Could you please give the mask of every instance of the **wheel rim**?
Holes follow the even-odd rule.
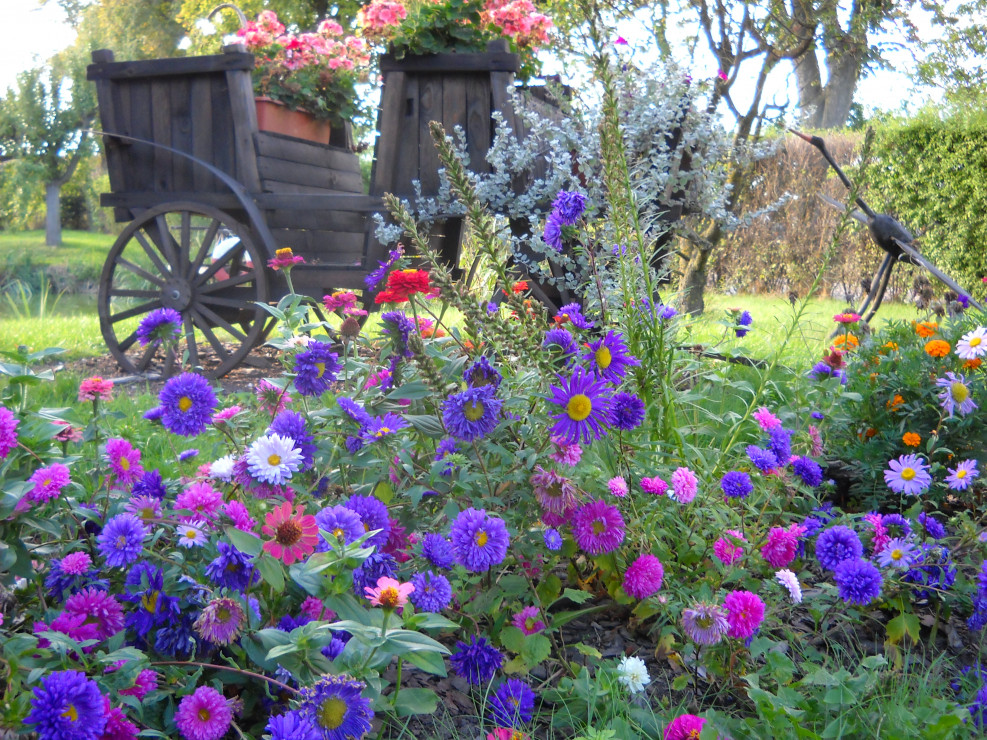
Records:
[[[109,252],[100,281],[98,308],[102,334],[110,351],[125,371],[132,373],[158,372],[167,377],[176,367],[174,353],[153,344],[141,346],[136,333],[140,319],[158,308],[172,308],[182,316],[182,335],[177,348],[179,357],[187,350],[189,363],[211,378],[221,377],[238,364],[261,339],[267,314],[260,305],[269,300],[264,258],[251,239],[248,229],[216,208],[192,203],[162,204],[143,213],[127,226]]]

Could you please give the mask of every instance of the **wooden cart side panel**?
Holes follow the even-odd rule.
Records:
[[[255,193],[261,190],[260,176],[258,171],[254,138],[258,128],[251,76],[248,72],[241,70],[231,70],[226,73],[232,116],[232,124],[233,148],[236,154],[236,179],[250,192]]]
[[[213,100],[215,76],[197,76],[190,82],[190,126],[192,143],[191,154],[197,158],[208,162],[211,158],[222,169],[219,162],[223,155],[215,145],[212,126],[213,118]],[[220,184],[212,174],[202,167],[191,167],[192,189],[199,192],[216,192]],[[222,163],[228,167],[228,160]]]
[[[385,78],[381,95],[381,107],[378,114],[377,129],[378,133],[375,145],[375,152],[371,175],[371,195],[381,195],[386,192],[392,192],[395,179],[396,158],[400,142],[398,137],[410,135],[405,126],[406,75],[401,72],[392,72]],[[395,133],[391,136],[382,135],[384,131]]]
[[[420,180],[422,187],[422,192],[428,194],[438,192],[439,180],[438,170],[441,166],[437,151],[434,146],[429,127],[432,121],[443,121],[443,104],[446,82],[452,80],[442,75],[421,75],[418,80],[419,85],[418,94],[419,105],[418,126],[418,147],[417,176],[412,178]],[[411,193],[410,189],[403,187],[406,181],[399,181],[398,187],[400,192]]]
[[[489,79],[483,75],[470,75],[466,81],[466,122],[464,127],[467,132],[467,152],[470,162],[470,169],[477,172],[488,172],[490,168],[486,161],[486,155],[492,143],[491,94]]]

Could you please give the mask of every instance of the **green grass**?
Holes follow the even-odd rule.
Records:
[[[97,282],[107,254],[115,239],[114,235],[81,231],[63,230],[63,245],[58,247],[45,246],[44,231],[39,230],[22,232],[0,232],[0,285],[15,280],[22,280],[37,288],[40,269],[50,273],[56,286],[69,288]]]

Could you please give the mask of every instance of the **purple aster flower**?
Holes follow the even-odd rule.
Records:
[[[449,659],[455,671],[472,685],[479,685],[484,684],[491,680],[503,662],[503,655],[484,638],[473,635],[468,643],[457,641],[456,648]]]
[[[755,445],[749,445],[746,449],[747,454],[752,464],[762,472],[768,472],[778,467],[779,462],[773,451],[763,449]]]
[[[843,562],[849,559],[855,560],[861,558],[863,551],[863,546],[857,534],[848,527],[840,525],[826,530],[819,535],[816,544],[816,557],[823,569],[834,570]]]
[[[451,542],[440,534],[434,533],[430,533],[425,535],[422,541],[422,554],[427,559],[436,567],[446,569],[452,568],[455,563],[455,557]]]
[[[737,327],[735,331],[737,337],[740,338],[744,337],[748,332],[753,320],[751,314],[745,309],[736,320]]]
[[[900,514],[893,513],[881,516],[881,523],[892,537],[907,538],[912,534],[912,528],[910,522]]]
[[[207,380],[199,375],[187,372],[168,380],[159,394],[159,404],[162,409],[161,422],[168,431],[176,435],[190,437],[200,434],[210,425],[212,415],[217,405],[217,399]]]
[[[559,437],[568,444],[581,442],[588,445],[592,440],[599,439],[607,433],[606,426],[609,420],[612,400],[607,393],[606,384],[578,366],[568,380],[557,375],[558,385],[551,386],[552,397],[548,400],[561,408],[561,412],[551,415],[556,421],[551,430],[552,435]]]
[[[409,338],[416,330],[415,323],[405,314],[399,311],[383,312],[380,319],[384,327],[382,331],[390,336],[392,341],[392,350],[394,355],[409,358],[413,355],[408,346]]]
[[[587,319],[582,313],[582,309],[578,303],[572,303],[564,305],[560,308],[558,313],[555,317],[555,322],[560,323],[571,322],[576,328],[585,329],[589,329],[594,327],[595,323]]]
[[[146,315],[140,322],[135,335],[141,346],[159,346],[164,342],[176,342],[181,336],[181,328],[183,321],[181,315],[173,308],[164,307],[153,311]]]
[[[103,732],[106,722],[103,697],[96,682],[90,679],[81,671],[68,670],[52,672],[42,678],[40,687],[35,685],[30,703],[33,710],[23,719],[25,724],[32,725],[40,740],[97,740]]]
[[[194,624],[195,629],[205,640],[218,645],[229,645],[237,640],[246,622],[246,616],[240,604],[232,598],[224,597],[210,601],[202,611]]]
[[[509,535],[505,524],[500,518],[488,515],[484,509],[475,509],[471,507],[460,512],[451,525],[450,534],[453,552],[457,562],[471,572],[485,572],[498,565],[505,559],[509,542]]]
[[[948,416],[952,416],[956,411],[961,416],[967,415],[978,407],[972,398],[970,390],[963,375],[947,372],[945,378],[939,378],[936,382],[937,387],[942,388],[939,397],[942,407]]]
[[[805,484],[811,487],[817,487],[822,483],[823,477],[823,473],[822,469],[815,461],[808,457],[804,456],[799,456],[792,463],[794,472]]]
[[[232,720],[232,711],[225,697],[214,688],[207,686],[200,686],[191,694],[183,697],[174,716],[175,723],[185,740],[220,740],[229,730]]]
[[[938,540],[947,536],[947,532],[943,525],[935,519],[929,514],[922,512],[918,516],[918,521],[924,528],[927,534],[934,539]]]
[[[542,346],[549,349],[556,348],[561,351],[561,355],[566,359],[577,354],[579,350],[578,346],[573,336],[568,330],[561,328],[547,330]]]
[[[160,473],[157,468],[151,471],[145,471],[143,475],[132,485],[131,494],[134,497],[147,496],[161,500],[166,496],[167,491]]]
[[[919,456],[911,454],[901,456],[896,460],[889,461],[889,469],[884,471],[884,479],[889,488],[896,493],[914,495],[920,495],[931,485],[932,479],[927,467]]]
[[[563,248],[562,239],[562,223],[560,215],[556,211],[552,211],[546,219],[545,225],[542,238],[546,245],[552,248],[557,252],[561,252]]]
[[[447,438],[440,441],[436,448],[436,453],[433,459],[434,462],[441,462],[447,455],[458,454],[460,451],[455,440],[451,438]],[[451,462],[447,462],[443,467],[441,471],[441,475],[446,476],[451,475],[457,467]]]
[[[332,352],[329,344],[316,340],[311,340],[305,350],[295,355],[294,371],[295,375],[294,384],[300,395],[318,397],[330,388],[331,384],[336,381],[338,372],[343,368],[338,359],[338,355]]]
[[[301,690],[301,700],[296,711],[319,730],[326,740],[343,740],[347,738],[361,738],[372,729],[371,722],[374,716],[369,699],[362,697],[361,693],[366,686],[363,682],[354,680],[345,675],[333,675],[325,674],[318,679],[314,685]]]
[[[314,454],[317,449],[312,435],[307,432],[305,419],[300,413],[290,410],[284,410],[276,416],[267,431],[268,434],[275,434],[289,438],[295,442],[293,446],[301,452],[303,469],[312,467]]]
[[[270,717],[264,732],[270,734],[270,740],[323,740],[323,735],[311,724],[309,720],[296,711],[289,711],[283,715]]]
[[[980,474],[977,468],[977,460],[972,459],[959,462],[955,469],[949,469],[949,474],[944,481],[951,490],[965,490],[971,485],[973,480]]]
[[[10,451],[16,447],[18,438],[16,428],[20,422],[9,409],[0,405],[0,459],[4,459],[9,455]]]
[[[643,401],[637,396],[631,393],[619,392],[613,395],[610,413],[610,425],[614,428],[624,431],[629,431],[639,426],[645,418],[645,406]]]
[[[616,550],[624,540],[625,524],[618,507],[607,504],[603,499],[593,501],[578,508],[572,516],[572,532],[577,545],[586,552],[593,555],[598,555]]]
[[[217,544],[219,555],[205,567],[205,574],[214,584],[239,592],[243,592],[253,583],[257,582],[260,576],[251,562],[249,556],[236,549],[233,545],[222,541]]]
[[[720,485],[726,498],[745,498],[755,489],[749,475],[741,471],[729,471],[721,479]]]
[[[589,344],[587,351],[582,357],[588,362],[590,370],[596,376],[609,382],[614,385],[619,385],[625,377],[627,367],[640,365],[640,361],[632,355],[627,352],[627,347],[620,332],[610,331],[604,338]]]
[[[334,549],[340,538],[345,545],[353,542],[366,532],[362,520],[355,510],[342,506],[325,507],[315,514],[315,520],[320,531],[316,551],[322,552]],[[330,537],[325,537],[323,533],[328,533]]]
[[[374,530],[381,530],[365,541],[366,547],[381,547],[386,544],[390,533],[390,523],[386,505],[378,499],[372,496],[365,496],[353,495],[342,505],[358,514],[364,528],[364,533]],[[360,596],[364,596],[361,591]]]
[[[487,386],[480,388],[471,388],[452,395],[444,402],[442,416],[443,422],[448,432],[453,436],[468,442],[484,437],[496,427],[500,416],[502,401],[495,396],[495,386]]]
[[[374,292],[379,284],[402,255],[401,248],[390,251],[386,262],[378,262],[378,267],[371,271],[364,279],[365,284],[368,290]]]
[[[918,599],[927,599],[941,592],[949,590],[955,582],[957,570],[951,559],[949,550],[943,546],[923,544],[915,557],[914,564],[902,578],[903,581],[914,584],[913,593]]]
[[[847,378],[845,370],[841,369],[836,369],[832,367],[824,361],[818,361],[806,375],[813,380],[822,380],[831,377],[837,377],[840,381],[841,385],[847,385]]]
[[[563,540],[561,535],[557,529],[549,528],[543,532],[543,541],[546,548],[552,551],[558,551],[563,546]]]
[[[574,225],[584,213],[586,202],[586,197],[582,194],[578,192],[560,190],[554,200],[552,207],[554,212],[557,212],[562,223],[566,225]]]
[[[360,431],[360,439],[366,443],[371,443],[397,432],[407,427],[408,423],[404,418],[397,414],[389,412],[381,416],[372,417]]]
[[[352,576],[356,595],[362,599],[366,597],[366,587],[376,588],[379,578],[384,577],[394,578],[397,572],[395,558],[389,554],[374,552],[353,571]]]
[[[155,634],[154,647],[157,652],[173,658],[186,658],[194,652],[198,643],[193,627],[193,623],[197,617],[197,613],[183,613],[179,619],[158,629]]]
[[[336,400],[341,409],[354,421],[363,426],[369,423],[372,417],[361,405],[349,398],[345,397],[338,397]]]
[[[59,496],[63,488],[70,483],[70,473],[68,467],[60,463],[54,463],[48,466],[37,469],[27,481],[33,485],[24,497],[29,501],[45,504],[50,500]]]
[[[876,556],[877,563],[882,567],[892,567],[901,570],[905,570],[909,569],[916,559],[916,549],[913,544],[903,539],[896,538],[890,540]]]
[[[682,626],[687,637],[698,645],[714,645],[720,642],[729,630],[726,613],[721,606],[703,603],[697,603],[692,607],[685,609],[682,614]]]
[[[145,535],[145,530],[141,520],[131,514],[123,513],[115,516],[107,522],[97,539],[99,550],[104,557],[108,567],[121,567],[136,561],[142,552]]]
[[[774,454],[780,466],[787,465],[791,456],[791,433],[780,426],[776,426],[769,430],[769,443],[768,447]]]
[[[856,560],[848,559],[839,564],[835,570],[834,576],[841,598],[846,602],[863,606],[868,604],[880,595],[882,583],[880,572],[871,562],[861,559]]]
[[[197,456],[199,454],[199,450],[195,448],[185,450],[181,451],[178,456],[178,462],[184,462],[192,458]]]
[[[417,610],[421,612],[440,612],[450,604],[453,595],[452,588],[448,579],[444,576],[430,570],[424,573],[418,573],[412,577],[411,582],[415,587],[409,598]]]
[[[468,367],[463,376],[468,386],[472,388],[478,388],[491,387],[495,390],[499,387],[502,381],[502,376],[500,372],[490,364],[490,362],[486,356],[480,356],[477,360]]]
[[[153,629],[168,623],[180,616],[179,599],[164,594],[163,573],[157,566],[144,562],[138,562],[130,568],[125,580],[125,594],[120,598],[135,605],[134,609],[127,613],[125,623],[128,628],[134,630],[140,637],[144,637]]]
[[[519,727],[531,721],[533,713],[536,695],[527,683],[520,679],[510,678],[500,685],[494,694],[489,697],[488,704],[493,721],[500,727]]]

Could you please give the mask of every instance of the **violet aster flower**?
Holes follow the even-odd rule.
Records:
[[[194,373],[185,373],[167,380],[159,395],[159,404],[162,409],[161,422],[168,431],[176,435],[190,437],[202,433],[210,424],[212,415],[217,405],[217,399],[207,380],[201,376]]]
[[[602,500],[595,500],[578,508],[572,515],[572,532],[577,545],[586,552],[593,555],[598,555],[616,550],[623,543],[625,532],[625,523],[618,509]]]
[[[455,557],[451,542],[440,534],[434,533],[430,533],[425,535],[422,541],[422,554],[434,566],[439,568],[448,569],[452,568],[455,563]]]
[[[905,570],[909,569],[916,559],[916,549],[914,545],[903,539],[896,538],[889,541],[876,557],[878,564],[882,567],[891,567],[896,569]]]
[[[337,397],[336,401],[340,408],[354,421],[363,426],[367,424],[371,421],[371,416],[361,405],[349,398],[345,397]]]
[[[338,355],[332,352],[329,344],[316,340],[311,340],[304,351],[295,355],[294,371],[295,375],[294,384],[300,395],[317,397],[322,395],[336,379],[338,372],[343,368],[338,359]]]
[[[319,541],[316,547],[316,551],[322,552],[335,549],[341,539],[344,544],[349,544],[359,538],[367,531],[358,513],[352,509],[342,506],[333,506],[322,509],[315,514],[315,520],[319,529]],[[327,539],[323,533],[327,533],[331,536]]]
[[[780,466],[786,466],[791,456],[791,432],[778,425],[769,431],[769,449],[773,452]]]
[[[355,569],[352,573],[355,594],[361,598],[366,598],[366,587],[375,588],[381,577],[395,578],[396,574],[396,561],[394,557],[386,553],[374,552]]]
[[[618,385],[623,381],[628,367],[640,365],[640,361],[627,351],[627,346],[619,332],[611,331],[604,338],[590,343],[586,352],[582,357],[588,364],[590,371],[597,377],[607,381],[614,385]]]
[[[276,434],[292,439],[295,447],[302,453],[302,470],[312,467],[314,454],[317,449],[312,435],[308,432],[305,419],[300,413],[290,410],[286,410],[281,412],[276,416],[268,429],[268,433]]]
[[[553,211],[547,216],[544,228],[542,238],[545,243],[557,252],[561,252],[563,247],[562,242],[562,223],[561,218],[556,211]]]
[[[551,416],[556,420],[551,432],[570,444],[580,442],[587,444],[594,440],[599,439],[607,433],[606,426],[609,421],[612,398],[607,394],[606,385],[602,380],[595,379],[593,375],[578,366],[568,380],[557,375],[559,385],[551,386],[552,397],[548,400],[562,409]]]
[[[730,627],[723,609],[719,606],[703,603],[698,603],[693,606],[684,610],[682,614],[682,626],[687,637],[698,645],[714,645],[720,642],[726,634]]]
[[[912,454],[900,456],[897,460],[889,460],[889,469],[884,471],[884,478],[886,483],[891,490],[897,493],[913,495],[920,495],[931,485],[932,479],[927,467],[919,456]]]
[[[816,540],[816,557],[823,569],[834,570],[844,561],[850,559],[855,560],[860,558],[863,553],[863,546],[857,534],[846,526],[838,525],[823,531]]]
[[[173,308],[164,307],[153,311],[146,315],[139,323],[136,336],[141,346],[159,346],[164,342],[176,342],[181,336],[181,328],[183,321],[181,315]]]
[[[577,354],[579,349],[573,336],[568,330],[561,328],[547,330],[542,346],[548,349],[558,349],[565,360]]]
[[[96,682],[90,679],[81,671],[68,670],[52,672],[42,678],[40,685],[33,688],[33,695],[30,701],[32,710],[24,719],[25,724],[34,725],[33,730],[38,733],[39,740],[97,740],[103,732],[106,722],[103,697]]]
[[[778,467],[779,462],[773,451],[763,449],[755,445],[749,445],[746,449],[747,454],[752,464],[762,472],[768,472]]]
[[[563,542],[562,537],[558,530],[553,528],[547,528],[543,534],[543,541],[547,549],[551,551],[556,551],[562,548]]]
[[[362,427],[360,431],[360,439],[366,443],[372,443],[385,437],[393,434],[407,427],[408,423],[404,418],[397,414],[389,412],[381,416],[371,417],[367,424]]]
[[[505,559],[509,542],[509,536],[505,523],[499,518],[488,515],[484,509],[475,509],[470,507],[458,514],[451,526],[450,532],[453,552],[458,563],[472,572],[484,572],[501,563]]]
[[[282,715],[270,717],[264,732],[270,734],[272,740],[323,740],[323,736],[310,721],[296,711],[290,711]]]
[[[944,481],[951,490],[966,490],[972,483],[973,479],[977,478],[979,474],[977,467],[977,460],[972,459],[959,462],[955,469],[949,469],[949,474]]]
[[[937,379],[936,383],[937,387],[942,388],[939,397],[942,407],[948,416],[953,416],[955,411],[961,416],[967,415],[977,408],[977,404],[973,401],[971,393],[963,375],[947,372],[945,378]]]
[[[216,544],[220,555],[205,567],[205,575],[216,585],[240,592],[244,591],[253,583],[259,580],[260,576],[251,561],[249,556],[236,549],[233,545],[222,541]]]
[[[383,547],[387,542],[390,532],[390,522],[386,505],[378,499],[372,496],[365,496],[353,495],[343,503],[343,506],[355,512],[359,516],[364,527],[364,533],[374,530],[381,530],[365,541],[366,547]]]
[[[389,252],[387,261],[383,262],[378,262],[378,267],[371,271],[364,279],[365,284],[368,290],[373,292],[386,275],[402,255],[402,250],[399,248]]]
[[[720,486],[726,498],[745,498],[755,489],[749,475],[741,471],[729,471],[721,479]]]
[[[470,637],[469,643],[457,641],[456,648],[449,659],[455,671],[472,685],[481,685],[491,680],[503,662],[503,655],[483,637],[474,636]]]
[[[195,628],[203,638],[218,645],[229,645],[236,641],[246,622],[246,616],[240,604],[232,598],[222,597],[211,601],[203,609],[195,623]]]
[[[934,539],[938,540],[947,536],[947,533],[943,525],[926,512],[920,512],[918,516],[918,521],[924,528],[927,534]]]
[[[817,487],[823,482],[823,473],[822,469],[815,461],[808,457],[801,456],[794,459],[792,464],[794,472],[802,481],[805,484],[811,487]]]
[[[866,560],[846,560],[837,567],[834,574],[834,580],[838,587],[840,596],[845,602],[861,605],[867,605],[881,594],[882,579],[879,571],[873,564]]]
[[[410,581],[415,587],[410,596],[410,600],[417,610],[421,612],[440,612],[450,604],[453,594],[451,585],[446,576],[429,571],[414,575]]]
[[[139,636],[144,637],[153,629],[169,623],[178,618],[181,614],[179,599],[167,595],[164,591],[163,574],[161,569],[149,563],[142,561],[133,565],[129,570],[124,582],[125,594],[120,598],[134,605],[133,609],[127,613],[125,623],[128,629],[134,630]]]
[[[488,700],[488,704],[493,721],[502,727],[519,727],[531,721],[533,714],[535,694],[528,684],[518,678],[510,678],[505,681]]]
[[[499,387],[502,381],[502,375],[497,369],[493,367],[487,357],[481,355],[477,360],[468,367],[463,376],[468,386],[472,388],[478,388],[491,387],[495,390]]]
[[[495,396],[495,386],[487,386],[479,388],[471,388],[448,397],[443,406],[442,416],[445,427],[452,436],[468,442],[484,437],[496,428],[500,417],[502,401]]]
[[[558,213],[561,222],[566,225],[574,225],[584,213],[586,202],[586,197],[581,193],[574,191],[568,191],[560,190],[552,204],[553,211]]]
[[[106,562],[108,567],[121,567],[136,561],[142,552],[145,535],[145,530],[141,520],[131,514],[123,513],[115,516],[108,521],[97,539],[98,547]]]
[[[576,328],[585,329],[589,329],[595,327],[595,322],[589,321],[582,313],[582,309],[578,303],[570,303],[561,307],[555,317],[555,321],[559,323],[571,322]]]
[[[174,716],[175,723],[185,740],[218,740],[226,734],[232,722],[232,711],[223,695],[209,686],[200,686],[191,694],[183,697]]]
[[[645,403],[637,396],[631,393],[619,392],[613,396],[610,414],[610,424],[613,428],[628,432],[639,426],[645,418]]]
[[[745,309],[736,320],[737,327],[735,331],[737,337],[740,338],[744,337],[748,332],[753,320],[751,314]]]

